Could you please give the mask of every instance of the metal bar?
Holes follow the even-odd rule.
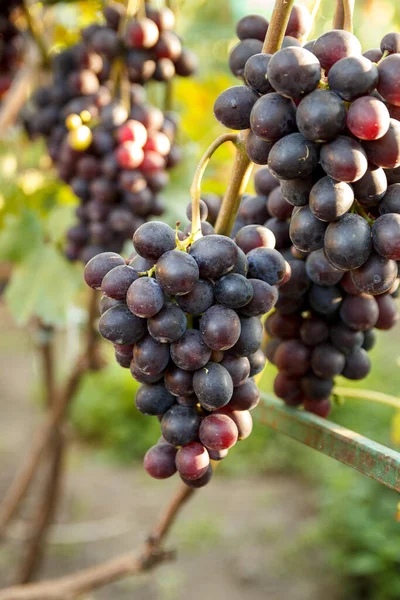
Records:
[[[347,465],[372,478],[388,487],[400,492],[400,453],[367,438],[353,431],[308,412],[288,407],[274,397],[262,392],[261,397],[263,401],[260,405],[259,414],[259,419],[261,423],[325,454]]]

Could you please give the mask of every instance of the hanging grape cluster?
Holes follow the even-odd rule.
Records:
[[[275,381],[275,393],[291,405],[303,404],[306,408],[323,416],[328,415],[334,379],[338,374],[350,379],[363,379],[371,369],[368,353],[375,341],[374,328],[386,330],[393,327],[399,316],[395,300],[398,286],[398,262],[400,258],[400,121],[400,33],[389,33],[382,39],[380,47],[363,52],[359,40],[348,31],[332,30],[302,46],[292,40],[272,56],[258,51],[253,39],[269,25],[262,17],[252,16],[240,20],[237,30],[239,37],[246,37],[231,53],[231,67],[234,74],[243,78],[245,84],[224,90],[215,103],[216,118],[226,126],[235,129],[249,129],[246,144],[248,156],[253,162],[269,165],[256,174],[256,196],[243,199],[236,227],[249,215],[273,231],[279,248],[291,266],[291,279],[280,287],[276,311],[268,317],[265,327],[271,339],[266,349],[269,360],[277,366],[279,373]],[[244,52],[246,41],[249,55]]]
[[[205,485],[213,475],[209,460],[221,460],[236,442],[249,436],[252,428],[251,410],[258,404],[260,393],[253,377],[265,366],[265,356],[261,349],[263,331],[261,316],[271,310],[278,298],[277,285],[284,281],[287,274],[287,263],[274,246],[274,236],[268,229],[254,225],[244,227],[236,233],[235,239],[213,233],[203,236],[176,234],[172,228],[160,221],[141,225],[132,238],[136,255],[128,263],[118,254],[107,252],[92,258],[85,267],[85,280],[90,286],[103,292],[99,329],[102,336],[114,344],[116,360],[122,366],[130,369],[134,378],[141,383],[135,398],[137,409],[147,415],[157,416],[161,422],[161,440],[146,454],[144,465],[149,474],[157,478],[166,478],[178,471],[184,482],[193,487]],[[206,203],[200,202],[201,216],[204,223],[208,212]]]
[[[183,47],[178,36],[172,31],[175,21],[173,12],[166,7],[158,10],[148,7],[144,18],[126,18],[124,5],[116,4],[104,8],[105,25],[93,24],[83,30],[80,42],[56,55],[52,62],[52,84],[37,89],[24,115],[25,126],[30,136],[43,135],[46,139],[48,150],[61,179],[69,184],[81,203],[77,209],[78,224],[69,230],[66,254],[71,260],[82,259],[85,263],[93,256],[105,250],[121,252],[124,242],[132,237],[133,232],[151,216],[163,214],[163,200],[160,193],[168,181],[167,170],[179,163],[181,152],[175,142],[177,123],[175,114],[165,113],[147,102],[144,84],[151,79],[166,82],[175,75],[188,76],[196,69],[196,62],[192,53]]]

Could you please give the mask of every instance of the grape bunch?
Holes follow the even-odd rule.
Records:
[[[125,241],[131,238],[135,230],[152,216],[160,216],[164,208],[160,193],[169,180],[167,170],[179,163],[181,152],[175,141],[178,118],[171,112],[164,113],[147,102],[144,84],[151,78],[161,81],[169,80],[171,72],[187,77],[195,70],[195,62],[191,53],[183,48],[178,37],[173,31],[174,15],[167,7],[157,10],[148,7],[146,19],[128,18],[121,34],[120,21],[124,19],[124,7],[120,4],[105,6],[104,13],[106,25],[93,24],[82,31],[81,41],[55,55],[52,64],[53,83],[37,90],[24,114],[25,127],[31,136],[45,136],[49,153],[57,169],[59,177],[68,184],[81,203],[77,209],[78,224],[68,230],[66,254],[71,260],[79,259],[86,262],[93,256],[106,250],[120,252]]]
[[[9,88],[13,78],[17,70],[20,66],[22,62],[23,40],[21,33],[12,21],[12,12],[21,2],[16,0],[5,3],[1,3],[0,8],[0,101]]]
[[[210,232],[205,236],[177,233],[165,223],[153,221],[139,226],[133,237],[135,255],[127,262],[118,254],[109,252],[93,257],[85,266],[85,280],[90,287],[101,290],[99,331],[103,337],[114,344],[116,361],[123,367],[129,368],[134,378],[141,383],[136,395],[136,406],[141,413],[158,417],[161,422],[161,439],[145,454],[144,467],[155,478],[166,478],[178,471],[184,482],[193,487],[200,487],[208,482],[212,474],[210,460],[221,460],[237,440],[249,437],[252,427],[251,410],[258,404],[260,393],[253,377],[262,370],[266,360],[261,348],[263,329],[261,317],[272,309],[278,297],[277,286],[287,279],[288,264],[274,246],[275,241],[272,232],[262,226],[248,225],[236,232],[235,240]],[[200,201],[201,219],[205,222],[208,210],[206,203]]]

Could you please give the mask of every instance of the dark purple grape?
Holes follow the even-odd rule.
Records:
[[[84,273],[85,282],[91,287],[95,289],[100,289],[102,281],[106,274],[117,266],[121,265],[125,265],[125,260],[120,255],[113,252],[104,252],[93,257],[85,266]]]
[[[335,63],[345,57],[352,56],[360,56],[362,51],[360,42],[352,33],[342,30],[335,29],[322,34],[315,42],[313,48],[313,53],[318,59],[323,69],[328,72]]]
[[[132,344],[137,342],[144,336],[146,329],[146,324],[144,320],[134,315],[125,304],[119,304],[110,308],[101,315],[99,322],[99,330],[101,335],[107,340],[117,344]]]
[[[277,250],[268,248],[259,248],[252,249],[247,255],[248,265],[248,277],[254,279],[259,279],[271,285],[276,285],[282,281],[286,272],[286,263],[281,254]]]
[[[345,136],[338,136],[337,138],[322,146],[320,158],[322,167],[329,176],[339,181],[346,182],[353,182],[359,180],[366,173],[368,164],[366,154],[361,144],[349,137]]]
[[[355,214],[346,214],[336,222],[330,223],[326,231],[325,238],[325,252],[328,259],[337,269],[348,270],[356,269],[365,263],[371,253],[372,243],[371,232],[369,224],[360,216]]]
[[[235,345],[231,348],[230,352],[235,356],[248,356],[255,353],[261,346],[262,340],[262,334],[263,328],[260,319],[257,317],[251,317],[247,318],[240,318],[241,329],[239,338]]]
[[[191,488],[197,489],[203,487],[208,484],[212,477],[213,473],[213,471],[211,465],[209,465],[208,469],[205,474],[197,479],[193,480],[190,480],[180,476],[182,480],[185,485]]]
[[[387,169],[397,168],[400,164],[400,122],[394,119],[390,119],[390,124],[387,133],[377,140],[363,142],[363,146],[366,152],[369,161],[378,166]],[[392,57],[388,57],[388,59],[397,56],[393,55]]]
[[[279,185],[279,180],[271,173],[267,167],[257,170],[254,176],[254,183],[255,189],[257,194],[261,195],[268,196],[273,189]]]
[[[133,237],[134,248],[139,255],[146,259],[156,261],[167,251],[175,249],[175,233],[173,229],[163,222],[152,221],[141,225],[136,231]]]
[[[228,353],[225,353],[223,359],[220,364],[228,371],[231,377],[234,387],[242,384],[249,377],[250,371],[250,363],[248,357],[236,357]]]
[[[313,374],[308,374],[301,378],[301,388],[303,392],[307,399],[320,401],[330,396],[332,392],[334,383],[331,379],[327,379],[321,378]]]
[[[190,371],[196,370],[201,368],[210,360],[211,354],[211,350],[203,341],[200,331],[192,329],[187,329],[185,333],[178,341],[171,344],[171,357],[176,366],[182,369]]]
[[[373,295],[381,294],[387,292],[392,286],[398,275],[398,269],[396,261],[385,258],[373,252],[362,266],[357,269],[351,271],[351,276],[355,286],[361,291]]]
[[[331,140],[344,131],[346,124],[346,110],[344,102],[332,91],[317,89],[303,99],[297,108],[296,115],[296,122],[300,133],[308,139],[315,142],[323,142]]]
[[[256,164],[261,165],[267,165],[270,151],[273,146],[274,142],[270,142],[263,139],[258,136],[252,131],[250,130],[247,136],[246,141],[246,152],[250,160]]]
[[[394,327],[400,316],[399,311],[396,300],[392,296],[388,294],[384,294],[376,296],[376,300],[378,304],[379,310],[379,316],[377,321],[375,324],[375,328],[382,330],[388,330]],[[364,340],[363,348],[364,348],[368,351],[372,346],[366,345],[366,340]]]
[[[199,278],[199,268],[194,258],[185,252],[178,250],[171,250],[163,254],[157,261],[155,274],[158,282],[164,291],[172,295],[183,295],[191,291]]]
[[[341,373],[345,367],[346,359],[345,355],[334,346],[328,343],[324,343],[316,346],[313,351],[311,357],[311,368],[316,375],[323,378],[330,379]]]
[[[214,114],[217,120],[225,126],[231,129],[239,130],[248,129],[250,126],[250,114],[253,107],[259,97],[255,91],[245,86],[244,85],[231,87],[223,91],[217,98],[214,105]]]
[[[103,279],[101,287],[104,294],[112,298],[119,300],[125,300],[130,285],[139,277],[137,272],[131,266],[125,265],[119,265],[107,273]]]
[[[270,194],[268,198],[267,205],[268,211],[272,217],[283,220],[289,219],[293,211],[293,206],[284,198],[280,187],[276,187]]]
[[[379,309],[376,301],[373,296],[365,294],[361,294],[357,296],[347,296],[342,303],[340,311],[340,317],[347,326],[355,330],[363,331],[373,328],[378,319],[379,315]]]
[[[136,316],[144,318],[150,318],[157,314],[163,306],[164,302],[164,297],[163,292],[159,284],[152,277],[141,277],[133,282],[129,288],[127,294],[126,301],[130,311]]]
[[[321,315],[326,316],[333,315],[339,310],[343,297],[339,287],[333,286],[326,287],[313,284],[308,295],[309,302],[312,309]]]
[[[274,358],[275,364],[280,371],[284,371],[286,375],[291,377],[295,376],[296,377],[304,375],[310,367],[310,349],[299,340],[293,339],[291,340],[286,340],[281,343],[276,351]]]
[[[400,106],[400,89],[398,75],[400,62],[400,58],[399,54],[392,54],[380,62],[378,66],[379,79],[377,86],[377,90],[382,97],[388,102],[396,106]]]
[[[229,272],[235,267],[238,257],[238,249],[236,245],[230,238],[220,235],[214,234],[199,239],[192,244],[189,253],[195,260],[198,265],[201,278],[214,280]]]
[[[168,364],[170,356],[168,344],[158,342],[149,335],[147,335],[137,342],[135,345],[133,353],[133,358],[136,368],[144,374],[147,375],[153,376],[163,372]]]
[[[212,362],[208,362],[203,368],[196,371],[193,377],[193,389],[200,403],[206,410],[213,411],[225,406],[231,399],[233,391],[233,385],[231,377],[227,369],[220,364]]]
[[[258,351],[248,357],[250,365],[250,372],[249,377],[253,377],[258,374],[261,373],[266,365],[267,358],[263,351],[260,348]]]
[[[334,221],[349,211],[353,204],[354,198],[354,194],[351,186],[344,182],[337,181],[328,176],[321,178],[311,189],[309,201],[311,211],[319,220],[329,222]]]
[[[239,20],[236,26],[236,31],[237,37],[241,40],[248,39],[250,38],[259,40],[263,42],[268,29],[269,22],[261,15],[257,14],[251,14],[243,17]]]
[[[307,273],[304,260],[290,258],[289,263],[291,271],[289,281],[284,284],[279,286],[279,294],[282,295],[295,298],[300,298],[307,292],[311,284],[310,280]]]
[[[282,95],[291,98],[298,99],[316,89],[319,83],[321,75],[321,66],[315,55],[304,48],[292,46],[281,49],[272,56],[269,62],[268,69],[268,78],[273,88]]]
[[[280,187],[283,197],[292,205],[298,207],[307,205],[309,200],[309,195],[314,183],[312,176],[309,176],[301,179],[283,180],[280,181]]]
[[[256,384],[252,378],[248,378],[244,383],[234,388],[232,397],[228,405],[229,410],[242,411],[248,411],[254,409],[258,405],[260,398],[260,392]]]
[[[329,286],[334,285],[340,281],[344,272],[336,268],[327,260],[323,249],[319,249],[309,254],[306,260],[306,268],[307,274],[313,283],[323,286]]]
[[[229,273],[218,280],[214,287],[214,294],[217,301],[223,305],[229,308],[237,309],[247,305],[252,300],[253,294],[253,289],[251,283],[242,275],[234,273]]]
[[[278,298],[278,291],[276,287],[271,285],[264,281],[257,279],[250,279],[248,280],[252,287],[253,294],[252,299],[240,310],[241,314],[248,317],[255,316],[262,316],[271,310],[276,303]]]
[[[395,183],[390,185],[387,189],[386,193],[379,205],[379,210],[380,214],[395,213],[400,215],[400,183]]]
[[[343,322],[339,321],[331,326],[329,333],[332,344],[342,353],[346,355],[354,349],[362,346],[364,338],[362,331],[357,331],[347,326]]]
[[[303,251],[308,252],[320,249],[324,246],[324,238],[327,225],[323,222],[315,217],[312,213],[309,206],[304,206],[299,208],[292,216],[290,224],[290,238],[295,247]]]
[[[311,174],[318,164],[318,153],[317,146],[299,133],[292,133],[277,141],[274,145],[270,152],[268,160],[268,167],[276,177],[283,179],[296,179],[305,177]]]
[[[315,346],[328,340],[330,330],[328,325],[323,319],[313,315],[309,318],[305,319],[300,328],[300,337],[304,344],[308,346]]]
[[[301,389],[300,379],[295,377],[290,377],[284,372],[279,372],[275,378],[274,383],[274,392],[279,398],[283,399],[286,404],[290,406],[296,406],[300,405],[303,401],[303,397],[304,395]]]
[[[396,53],[400,53],[400,34],[396,32],[392,32],[385,35],[382,39],[380,45],[380,49],[382,53],[387,53],[391,54]]]
[[[177,296],[176,301],[182,310],[193,315],[200,315],[213,305],[214,301],[214,292],[212,283],[206,280],[199,279],[189,293],[182,296]]]
[[[272,232],[265,227],[258,225],[248,225],[243,227],[236,233],[235,240],[240,249],[246,254],[255,248],[261,247],[270,248],[274,248],[275,244],[275,238]]]
[[[231,448],[236,442],[238,438],[238,429],[232,418],[225,414],[213,414],[204,418],[201,424],[199,433],[201,442],[210,450],[223,450]]]
[[[353,380],[357,380],[362,379],[367,376],[370,370],[371,366],[371,362],[369,357],[366,351],[362,348],[357,348],[350,353],[347,357],[345,366],[342,374],[345,378]]]
[[[144,414],[149,415],[161,415],[165,413],[174,405],[175,399],[173,395],[168,392],[163,383],[156,383],[151,385],[143,384],[140,386],[136,394],[135,401],[137,409]]]
[[[226,350],[235,345],[239,338],[241,329],[239,317],[235,311],[220,305],[214,305],[205,312],[201,318],[200,323],[200,330],[202,338],[209,348],[216,350]]]
[[[383,169],[370,163],[366,172],[362,178],[352,184],[354,195],[357,201],[364,206],[372,206],[378,203],[383,197],[387,190],[387,178]]]
[[[373,48],[366,51],[361,54],[366,58],[367,58],[372,62],[377,63],[381,60],[383,55],[382,51],[378,48]]]
[[[169,392],[175,396],[189,396],[193,394],[193,372],[183,370],[175,366],[171,365],[167,369],[164,376],[164,383]]]
[[[197,442],[192,442],[192,443],[182,446],[178,451],[176,455],[176,464],[178,471],[183,478],[190,480],[196,480],[203,476],[207,472],[210,462],[210,457],[205,447],[201,444]]]
[[[165,413],[161,422],[161,433],[167,442],[175,446],[183,446],[197,440],[199,428],[201,422],[201,418],[196,408],[178,405],[175,405]]]
[[[250,118],[250,125],[253,132],[258,136],[268,141],[275,141],[287,135],[295,130],[296,126],[296,107],[292,100],[284,97],[277,93],[269,93],[257,100],[253,107]]]
[[[362,56],[348,56],[335,63],[329,71],[328,82],[330,89],[346,101],[351,101],[361,96],[370,94],[375,88],[378,81],[378,68],[369,59]]]
[[[99,305],[99,309],[100,315],[101,315],[107,311],[111,307],[123,304],[120,300],[115,300],[104,295],[100,298]]]
[[[246,61],[244,72],[244,78],[248,86],[254,89],[258,94],[267,94],[274,91],[267,77],[268,66],[271,56],[270,54],[260,53],[252,56]]]
[[[362,348],[366,350],[367,352],[371,350],[375,345],[377,340],[377,336],[375,331],[376,330],[372,329],[364,332],[363,337],[364,335],[364,340],[362,346]],[[383,295],[382,298],[385,298],[385,295]]]
[[[172,476],[177,471],[175,461],[177,451],[174,447],[166,443],[159,443],[148,450],[144,458],[144,468],[151,477],[158,479],[165,479]]]
[[[302,321],[301,316],[297,314],[289,315],[282,315],[279,311],[275,311],[270,315],[268,316],[264,324],[265,330],[269,336],[276,337],[283,339],[290,339],[298,337]]]
[[[177,306],[172,303],[166,303],[163,307],[156,315],[148,319],[147,325],[150,335],[159,342],[164,343],[171,343],[176,341],[182,337],[186,330],[187,321],[185,313]]]

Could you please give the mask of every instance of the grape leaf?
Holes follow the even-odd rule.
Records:
[[[40,246],[43,237],[41,225],[39,220],[33,211],[25,210],[18,215],[9,214],[5,215],[2,230],[0,233],[0,259],[15,262],[21,261],[27,254],[32,252]]]
[[[24,260],[14,269],[11,279],[6,289],[5,296],[12,314],[18,324],[26,324],[32,317],[37,316],[46,324],[55,325],[61,325],[65,323],[68,309],[73,301],[82,280],[82,275],[79,267],[70,264],[57,249],[47,244],[38,247],[26,256]]]
[[[56,205],[50,212],[46,222],[45,231],[46,229],[46,234],[55,244],[59,243],[63,240],[68,229],[76,223],[75,207],[71,205]]]

